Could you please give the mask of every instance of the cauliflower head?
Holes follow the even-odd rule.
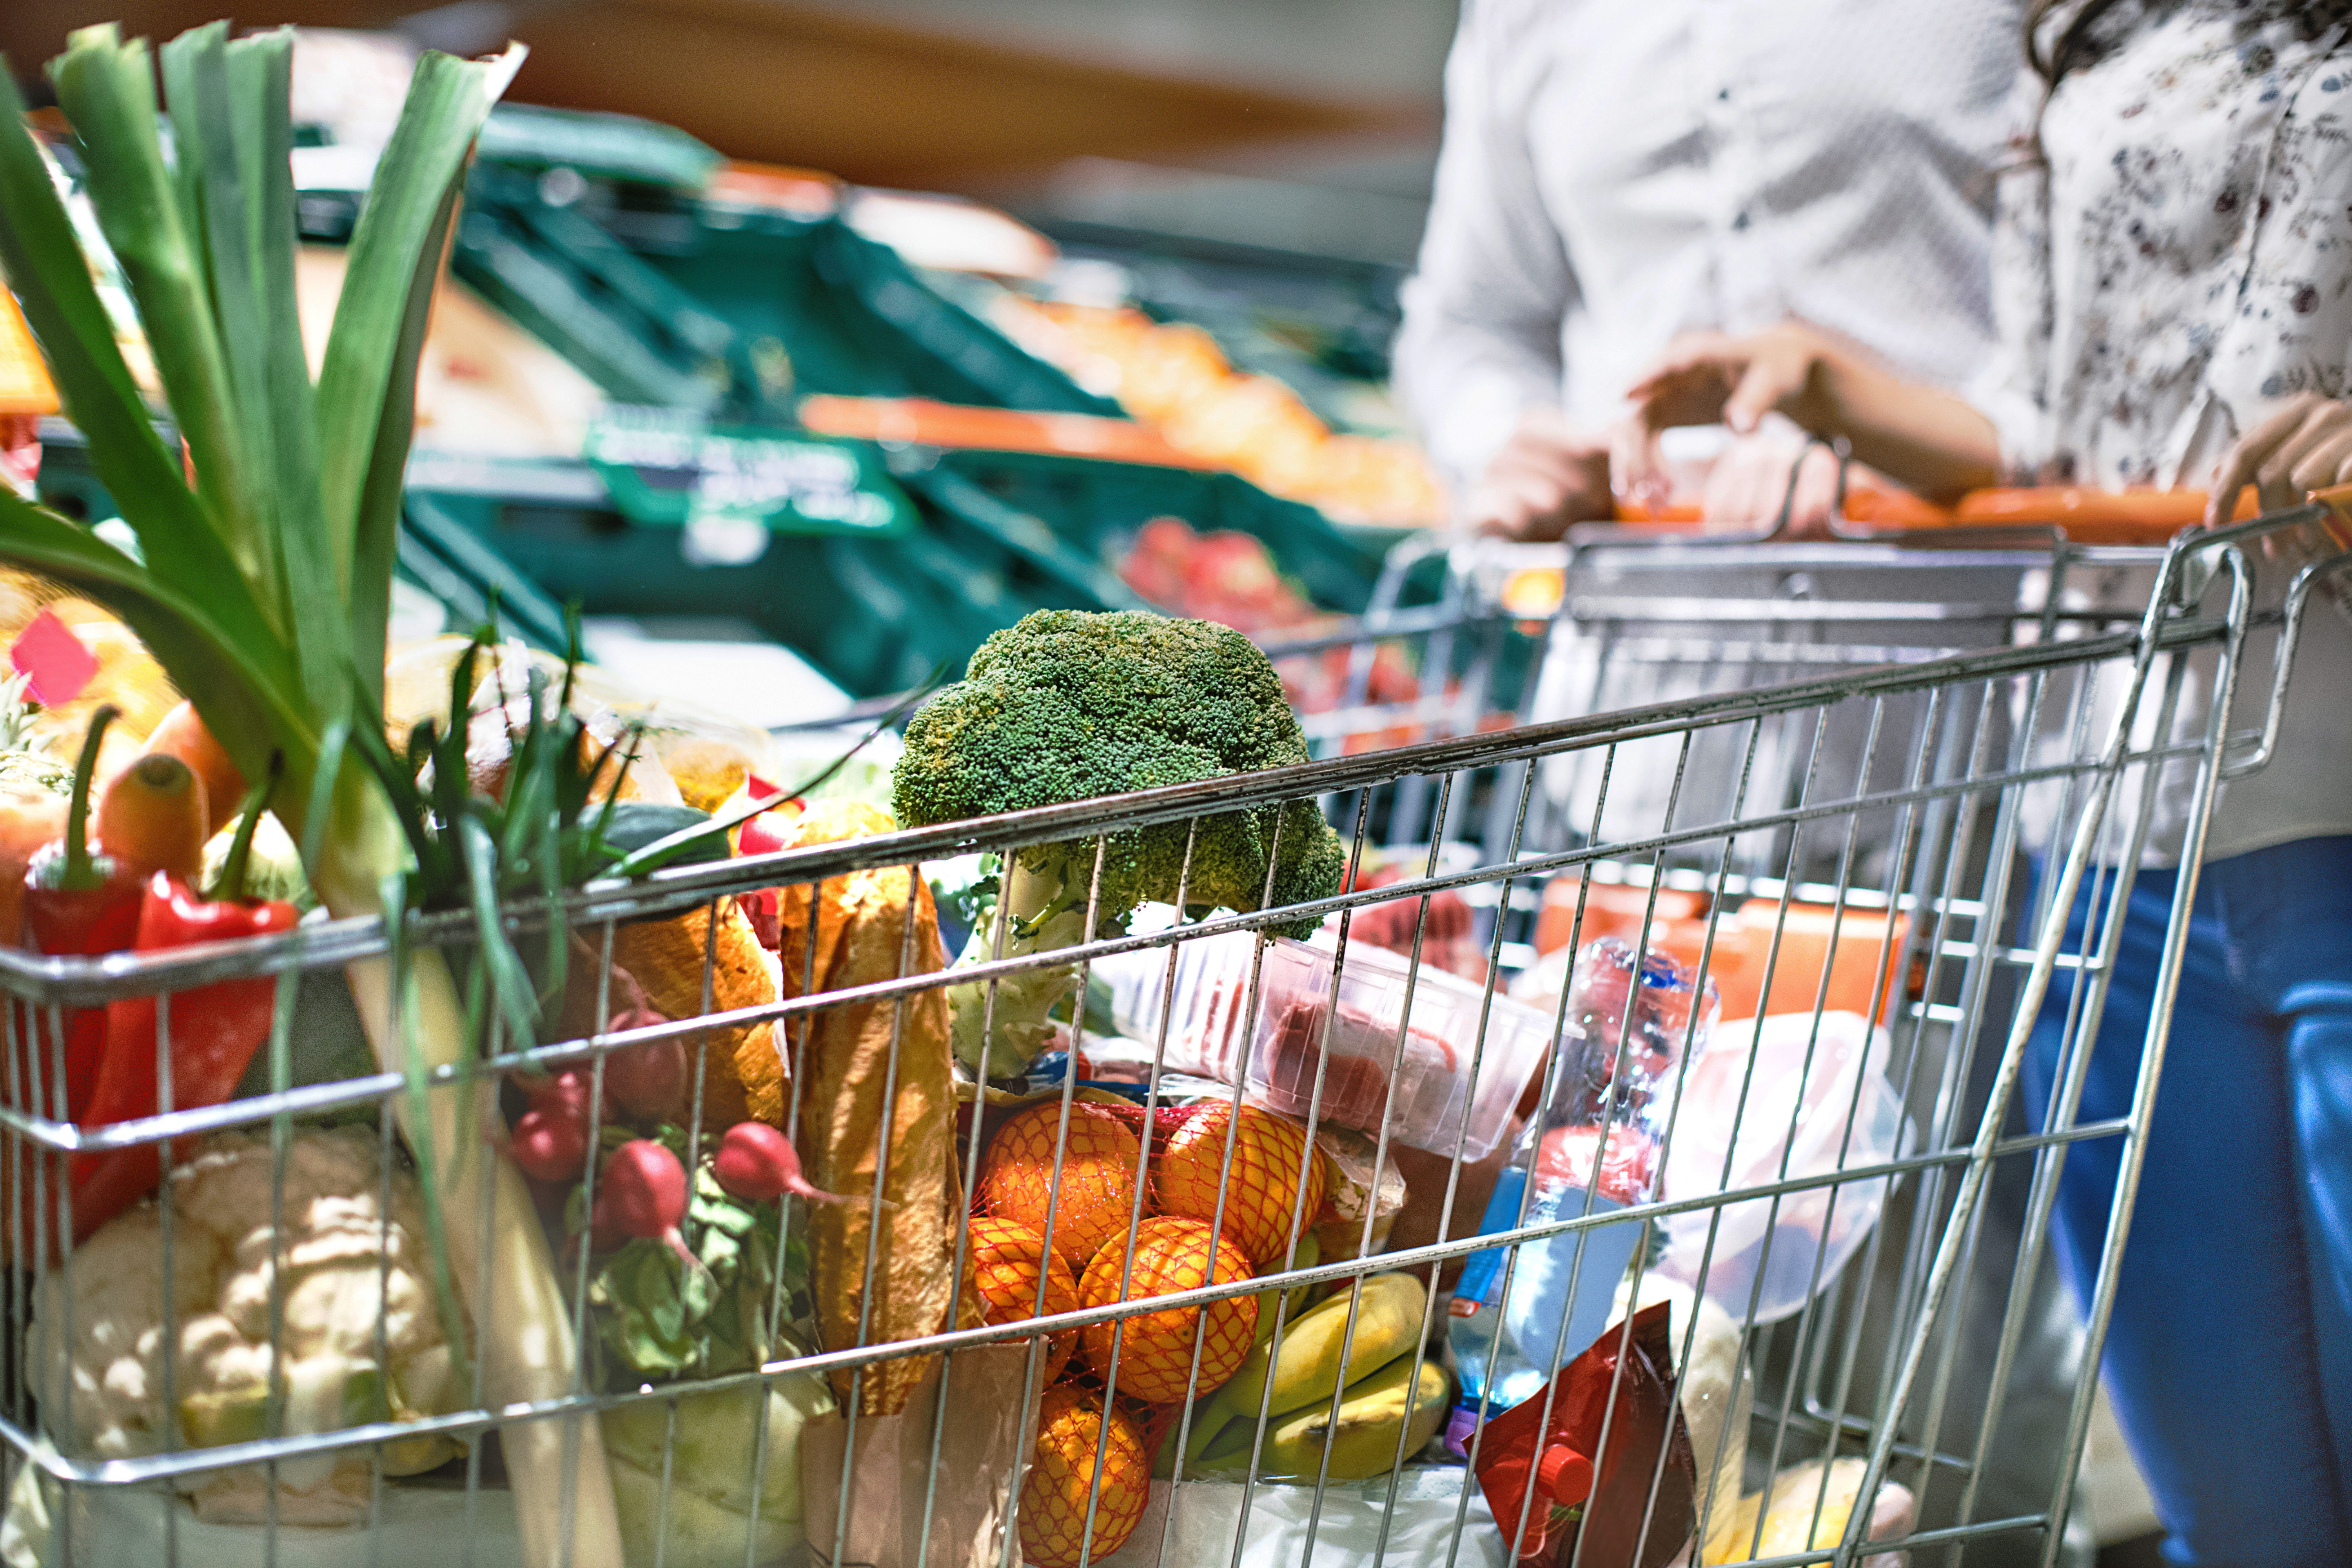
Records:
[[[205,1447],[451,1412],[465,1397],[436,1306],[421,1197],[408,1171],[384,1171],[377,1132],[346,1127],[297,1132],[288,1152],[281,1207],[273,1208],[273,1157],[267,1135],[226,1133],[205,1140],[197,1156],[174,1167],[168,1194],[117,1216],[75,1251],[70,1269],[49,1274],[28,1331],[26,1365],[44,1365],[42,1395],[52,1410],[70,1403],[70,1430],[56,1434],[78,1456],[112,1459],[161,1452],[168,1431],[180,1447]],[[373,1450],[362,1448],[279,1464],[277,1509],[282,1523],[339,1524],[366,1518]],[[225,1523],[266,1519],[269,1477],[257,1466],[191,1477],[192,1499],[200,1517]],[[386,1473],[411,1474],[436,1467],[459,1451],[448,1438],[429,1435],[385,1446]],[[163,1201],[171,1204],[171,1279],[163,1279]],[[272,1350],[273,1295],[282,1301],[278,1349]],[[165,1356],[172,1356],[173,1408],[165,1408]]]

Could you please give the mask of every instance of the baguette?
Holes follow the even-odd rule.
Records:
[[[842,903],[851,878],[834,877],[814,890],[809,883],[788,883],[778,888],[780,963],[784,995],[796,997],[809,985],[824,989],[845,930]],[[887,812],[863,803],[845,800],[821,800],[808,804],[780,835],[782,848],[798,848],[893,832],[897,824]],[[814,920],[811,914],[813,890],[821,911]]]
[[[955,1095],[946,992],[933,989],[905,996],[849,1003],[816,1013],[796,1026],[803,1081],[798,1143],[815,1184],[850,1201],[815,1206],[810,1215],[811,1263],[821,1338],[828,1351],[900,1341],[937,1331],[946,1325],[951,1305]],[[807,887],[785,890],[782,918],[787,987],[813,973],[819,992],[837,991],[945,967],[936,915],[928,887],[907,867],[852,872],[826,881],[812,900]],[[914,1357],[877,1363],[857,1375],[833,1373],[837,1397],[868,1415],[897,1415],[929,1373],[934,1357]],[[889,817],[870,808],[827,808],[803,818],[806,843],[888,829]],[[880,1236],[873,1238],[872,1194],[887,1137]],[[871,1300],[865,1290],[869,1237],[875,1252]]]

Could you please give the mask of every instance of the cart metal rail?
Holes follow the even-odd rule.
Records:
[[[1956,1357],[1963,1280],[1985,1266],[1979,1216],[1997,1162],[2031,1161],[2040,1218],[2070,1146],[2085,1139],[2124,1139],[2123,1172],[2082,1364],[2095,1365],[2166,1041],[2167,1005],[2157,1007],[2131,1116],[2085,1126],[2072,1116],[2107,952],[2157,811],[2159,770],[2187,781],[2182,864],[2194,868],[2221,782],[2263,764],[2273,745],[2300,617],[2341,554],[2303,566],[2276,602],[2256,591],[2263,542],[2306,534],[2329,515],[2317,506],[2187,539],[2134,565],[2152,587],[2134,618],[2050,591],[2039,602],[1932,617],[1895,613],[1899,595],[1758,602],[1715,633],[1786,677],[1525,721],[1539,681],[1490,701],[1517,612],[1474,591],[1484,565],[1449,574],[1456,597],[1417,626],[1423,646],[1407,743],[1350,752],[1346,723],[1325,725],[1321,758],[1290,769],[667,872],[570,896],[567,917],[593,943],[621,923],[716,907],[719,900],[980,852],[1089,839],[1294,799],[1319,800],[1359,868],[1383,845],[1418,849],[1402,879],[1297,906],[1211,916],[1039,955],[896,977],[623,1033],[527,1044],[493,1034],[470,1070],[434,1076],[421,1092],[452,1096],[529,1068],[587,1063],[598,1085],[614,1051],[764,1020],[798,1044],[830,1008],[890,1003],[896,1051],[914,999],[943,986],[1145,952],[1173,967],[1187,945],[1317,917],[1336,922],[1339,966],[1366,909],[1409,900],[1416,976],[1434,902],[1452,895],[1481,906],[1485,1007],[1457,1069],[1478,1082],[1493,1002],[1530,959],[1548,892],[1570,951],[1606,927],[1643,949],[1686,936],[1701,973],[1729,981],[1735,944],[1748,942],[1759,1005],[1793,985],[1818,1037],[1849,952],[1885,1006],[1884,1077],[1902,1089],[1909,1135],[1867,1159],[1839,1144],[1825,1165],[1635,1204],[1610,1220],[1702,1217],[1701,1282],[1720,1226],[1741,1203],[1781,1212],[1885,1196],[1869,1259],[1817,1273],[1801,1310],[1775,1325],[1727,1300],[1756,1402],[1745,1424],[1750,1492],[1799,1458],[1844,1453],[1864,1465],[1851,1521],[1769,1562],[1852,1563],[1906,1551],[1919,1563],[2017,1538],[2055,1561],[2094,1392],[2087,1371],[2076,1377],[2064,1452],[2042,1507],[1992,1516],[1976,1506],[2006,1365]],[[1025,1346],[1028,1410],[1048,1335],[1303,1284],[1345,1288],[1381,1269],[1435,1269],[1501,1247],[1505,1302],[1528,1250],[1595,1227],[1598,1217],[1527,1221],[1485,1235],[1462,1234],[1474,1164],[1458,1138],[1415,1196],[1437,1208],[1435,1240],[1303,1269],[880,1343],[830,1344],[740,1373],[498,1407],[475,1392],[446,1412],[192,1447],[175,1422],[102,1453],[76,1415],[90,1394],[61,1375],[58,1351],[74,1334],[76,1248],[54,1262],[16,1202],[0,1220],[18,1268],[5,1290],[9,1345],[0,1417],[16,1500],[0,1548],[43,1563],[411,1562],[446,1526],[453,1559],[517,1562],[487,1437],[526,1421],[577,1425],[629,1406],[824,1373],[853,1394],[876,1366],[913,1356],[952,1368],[990,1346]],[[54,1117],[64,1012],[236,975],[277,975],[281,1034],[300,1001],[395,945],[381,924],[322,922],[272,942],[92,962],[0,953],[9,1055],[0,1113],[0,1164],[21,1193],[78,1152],[160,1143],[170,1184],[193,1136],[244,1128],[284,1140],[299,1120],[356,1116],[392,1148],[403,1074],[370,1071],[96,1130]],[[1529,1520],[1495,1518],[1471,1468],[1433,1444],[1370,1480],[1267,1480],[1255,1447],[1244,1479],[1159,1480],[1132,1538],[1081,1560],[1111,1563],[1510,1563]],[[362,1518],[325,1532],[271,1521],[226,1531],[197,1518],[184,1494],[214,1477],[258,1470],[273,1500],[308,1461],[339,1453],[373,1466]],[[929,1529],[961,1488],[924,1470],[912,1564],[1017,1563],[1027,1448],[993,1455],[987,1529],[951,1551]],[[1604,611],[1635,568],[1580,543],[1556,636],[1599,641],[1601,674],[1643,669],[1644,640]],[[2050,1123],[2019,1134],[2007,1127],[2035,1020],[2074,994]],[[465,1447],[436,1492],[384,1476],[386,1445],[433,1431]],[[803,1476],[800,1530],[815,1542],[848,1533],[854,1476]],[[1724,1532],[1725,1494],[1695,1531],[1707,1563],[1755,1560],[1763,1534]],[[168,1291],[159,1334],[132,1358],[168,1392],[183,1349]],[[916,1394],[935,1458],[958,1410],[943,1371]],[[2003,1342],[2013,1342],[2041,1244],[2031,1238],[2012,1262]],[[456,914],[413,920],[401,943],[462,948],[470,922]],[[2158,998],[2175,993],[2194,874],[2180,878]],[[2088,884],[2104,900],[2082,947],[2067,950],[2062,912]],[[1918,1503],[1894,1532],[1867,1540],[1873,1502],[1902,1486]],[[1869,631],[1817,658],[1793,632],[1803,622]],[[961,1191],[972,1191],[983,1152],[983,1118],[959,1131]],[[1719,571],[1807,572],[1799,556],[1718,554]],[[1761,1086],[1744,1081],[1718,1138],[1736,1149]],[[1990,1065],[1982,1113],[1956,1114],[1970,1060]],[[1413,1363],[1448,1358],[1433,1294]],[[2183,698],[2189,659],[2210,661],[2216,701]],[[688,1481],[664,1461],[657,1490],[666,1521]],[[1401,618],[1329,641],[1350,647],[1400,636]],[[1696,1326],[1675,1318],[1676,1371],[1687,1380]],[[743,1458],[755,1514],[768,1429]],[[1984,1414],[1956,1443],[1943,1412],[1965,1402]],[[2231,693],[2256,692],[2252,729],[2231,732]],[[1828,957],[1803,957],[1804,921],[1826,921]],[[1182,1442],[1195,1405],[1156,1412]],[[2007,572],[2016,565],[1959,556],[1943,569]],[[1242,1016],[1259,1017],[1260,943]],[[812,1114],[795,1077],[786,1131]],[[1066,1074],[1055,1091],[1066,1120],[1079,1091]],[[158,1060],[168,1059],[170,1007],[159,1009]],[[513,908],[517,930],[543,923],[544,909]],[[481,1093],[486,1147],[503,1131]],[[1387,1119],[1373,1138],[1376,1162],[1392,1154]],[[1662,1477],[1666,1452],[1629,1456]],[[1400,718],[1367,714],[1385,740]]]

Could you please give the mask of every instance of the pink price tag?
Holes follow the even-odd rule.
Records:
[[[13,668],[26,678],[28,694],[44,708],[57,708],[71,701],[82,692],[97,672],[100,664],[86,646],[49,611],[41,610],[15,641],[9,655]]]

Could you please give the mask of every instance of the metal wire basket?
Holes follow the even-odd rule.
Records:
[[[2144,572],[2152,595],[2127,621],[2118,604],[2070,601],[2052,558],[1939,556],[1916,591],[1803,599],[1710,593],[1704,634],[1669,634],[1687,664],[1743,665],[1707,689],[1619,701],[1669,615],[1614,613],[1643,566],[1687,586],[1692,561],[1570,556],[1566,607],[1519,668],[1599,671],[1605,710],[1523,718],[1542,681],[1495,700],[1492,658],[1528,617],[1465,563],[1421,624],[1370,620],[1327,647],[1423,641],[1403,716],[1367,701],[1327,727],[1321,760],[1261,774],[673,870],[567,901],[570,927],[607,958],[633,926],[699,915],[708,934],[730,900],[824,910],[825,888],[862,877],[919,907],[925,865],[1310,799],[1338,826],[1359,876],[1310,905],[1139,921],[1129,934],[948,971],[906,920],[894,962],[835,984],[812,927],[803,973],[779,1001],[716,1010],[718,943],[706,934],[700,1017],[540,1043],[496,1031],[468,1069],[428,1078],[366,1069],[297,1083],[299,1051],[331,1035],[337,972],[395,958],[394,932],[361,922],[158,957],[59,960],[5,953],[10,1509],[0,1559],[30,1562],[521,1562],[493,1436],[621,1424],[656,1434],[628,1458],[646,1562],[716,1561],[687,1524],[719,1507],[737,1521],[727,1561],[1166,1563],[1514,1563],[1528,1542],[1596,1568],[1611,1528],[1643,1561],[2054,1560],[2067,1513],[2156,1078],[2162,1006],[2130,1117],[2078,1125],[2072,1095],[2018,1131],[2011,1121],[2037,1023],[2055,1018],[2057,1083],[2080,1082],[2104,941],[2169,801],[2181,865],[2194,868],[2223,780],[2263,765],[2275,742],[2298,621],[2325,561],[2271,604],[2255,593],[2259,542],[2314,523],[2313,508],[2116,563]],[[362,1175],[344,1184],[375,1238],[370,1331],[340,1347],[386,1373],[432,1311],[394,1279],[425,1269],[404,1225],[402,1096],[449,1097],[489,1157],[509,1138],[499,1087],[518,1074],[583,1066],[600,1100],[617,1053],[676,1037],[694,1061],[712,1038],[766,1026],[792,1068],[782,1124],[805,1144],[833,1110],[808,1089],[825,1082],[824,1020],[858,1016],[883,1047],[868,1184],[844,1205],[772,1210],[777,1257],[857,1240],[834,1310],[780,1266],[755,1304],[768,1352],[751,1364],[639,1379],[591,1375],[567,1397],[521,1408],[488,1400],[477,1366],[430,1407],[304,1403],[286,1352],[301,1267],[286,1251],[322,1120]],[[1691,1026],[1672,1078],[1655,1153],[1664,1183],[1572,1214],[1501,1141],[1482,1159],[1468,1115],[1405,1143],[1414,996],[1452,987],[1468,997],[1442,1057],[1467,1101],[1542,1104],[1543,1079],[1498,1085],[1501,1018],[1541,994],[1542,962],[1619,935],[1634,953],[1666,952],[1761,1023]],[[1284,1239],[1339,1237],[1338,1256],[1286,1268],[1297,1253],[1171,1283],[1150,1226],[1178,1100],[1232,1108],[1266,1099],[1245,1065],[1268,1047],[1274,928],[1328,922],[1307,952],[1336,987],[1370,933],[1395,948],[1402,1008],[1371,1072],[1381,1102],[1347,1144],[1355,1210],[1309,1213],[1305,1185],[1287,1188]],[[1570,1294],[1611,1226],[1643,1231],[1609,1284],[1630,1304],[1671,1296],[1668,1432],[1705,1437],[1702,1452],[1603,1422],[1595,1473],[1634,1477],[1635,1509],[1606,1529],[1521,1504],[1496,1511],[1482,1457],[1499,1394],[1459,1402],[1465,1342],[1446,1331],[1563,1258]],[[1066,1025],[1066,1052],[1020,1084],[964,1085],[938,1259],[937,1311],[918,1331],[879,1332],[898,1263],[890,1193],[916,1046],[950,984],[992,994],[1066,964],[1158,972],[1110,1039],[1083,1011]],[[232,978],[275,977],[274,1085],[219,1106],[81,1130],[52,1113],[75,1010],[155,996],[158,1066],[168,1087],[173,997]],[[2069,1149],[2124,1139],[2122,1194],[2044,1503],[1991,1510],[1979,1494],[2042,1273],[2041,1226]],[[1098,1154],[1075,1150],[1088,1106],[1122,1097],[1136,1160],[1118,1220],[1083,1278],[1109,1296],[984,1321],[962,1302],[980,1257],[969,1202],[1009,1110],[1042,1106],[1047,1244]],[[96,1272],[94,1239],[62,1247],[40,1230],[78,1155],[125,1146],[159,1151],[167,1193],[238,1159],[268,1193],[267,1221],[224,1241],[176,1197],[146,1213],[159,1257],[145,1278]],[[1265,1312],[1272,1363],[1301,1314],[1277,1292],[1329,1291],[1340,1374],[1297,1432],[1267,1389],[1204,1475],[1186,1456],[1238,1302]],[[1444,1421],[1404,1420],[1369,1472],[1340,1459],[1335,1431],[1370,1420],[1349,1360],[1374,1329],[1376,1276],[1451,1283],[1485,1254],[1491,1298],[1425,1290],[1391,1366],[1416,1411],[1425,1367],[1444,1375]],[[249,1271],[242,1352],[264,1394],[249,1429],[197,1421],[186,1394],[221,1384],[215,1310],[162,1285],[207,1259]],[[1175,1002],[1179,967],[1221,941],[1242,955],[1231,1082],[1160,1069],[1195,1043]],[[1229,1131],[1209,1144],[1212,1237],[1263,1201],[1247,1147]],[[1338,1007],[1310,1047],[1302,1105],[1287,1119],[1316,1139],[1340,1101]],[[2030,1221],[2010,1256],[1992,1256],[1980,1222],[1996,1170],[2030,1166]],[[1717,552],[1712,570],[1880,575],[1903,561]],[[1897,603],[1962,602],[1939,572],[1992,574],[1982,616],[1895,613]],[[587,1247],[563,1255],[576,1342],[599,1334]],[[1555,1405],[1555,1371],[1588,1347],[1508,1331]],[[1759,1310],[1774,1248],[1803,1266],[1785,1314]],[[400,945],[464,950],[469,922],[415,920]],[[706,1123],[700,1079],[680,1132],[690,1170],[722,1129]],[[1632,1316],[1612,1310],[1612,1403],[1633,1365]],[[1998,1311],[1999,1353],[1961,1355],[1969,1311]],[[1812,1139],[1811,1160],[1732,1158],[1751,1132],[1769,1150]],[[1349,732],[1419,725],[1411,743],[1350,752]],[[2083,888],[2105,912],[2071,945],[2063,917]],[[1618,1099],[1597,1129],[1587,1194],[1601,1188]],[[1778,1481],[1793,1502],[1794,1537],[1769,1534]],[[1385,847],[1402,873],[1382,886],[1361,874]],[[1552,998],[1543,1048],[1576,1022]],[[1711,1179],[1676,1144],[1722,1151]],[[1383,1183],[1407,1189],[1384,1239]],[[1756,1233],[1753,1264],[1735,1268],[1733,1236]],[[2193,660],[2218,695],[2184,699]],[[1888,1139],[1858,1134],[1883,1098]],[[517,907],[512,930],[543,928],[547,911]],[[302,1510],[330,1484],[332,1524]]]

